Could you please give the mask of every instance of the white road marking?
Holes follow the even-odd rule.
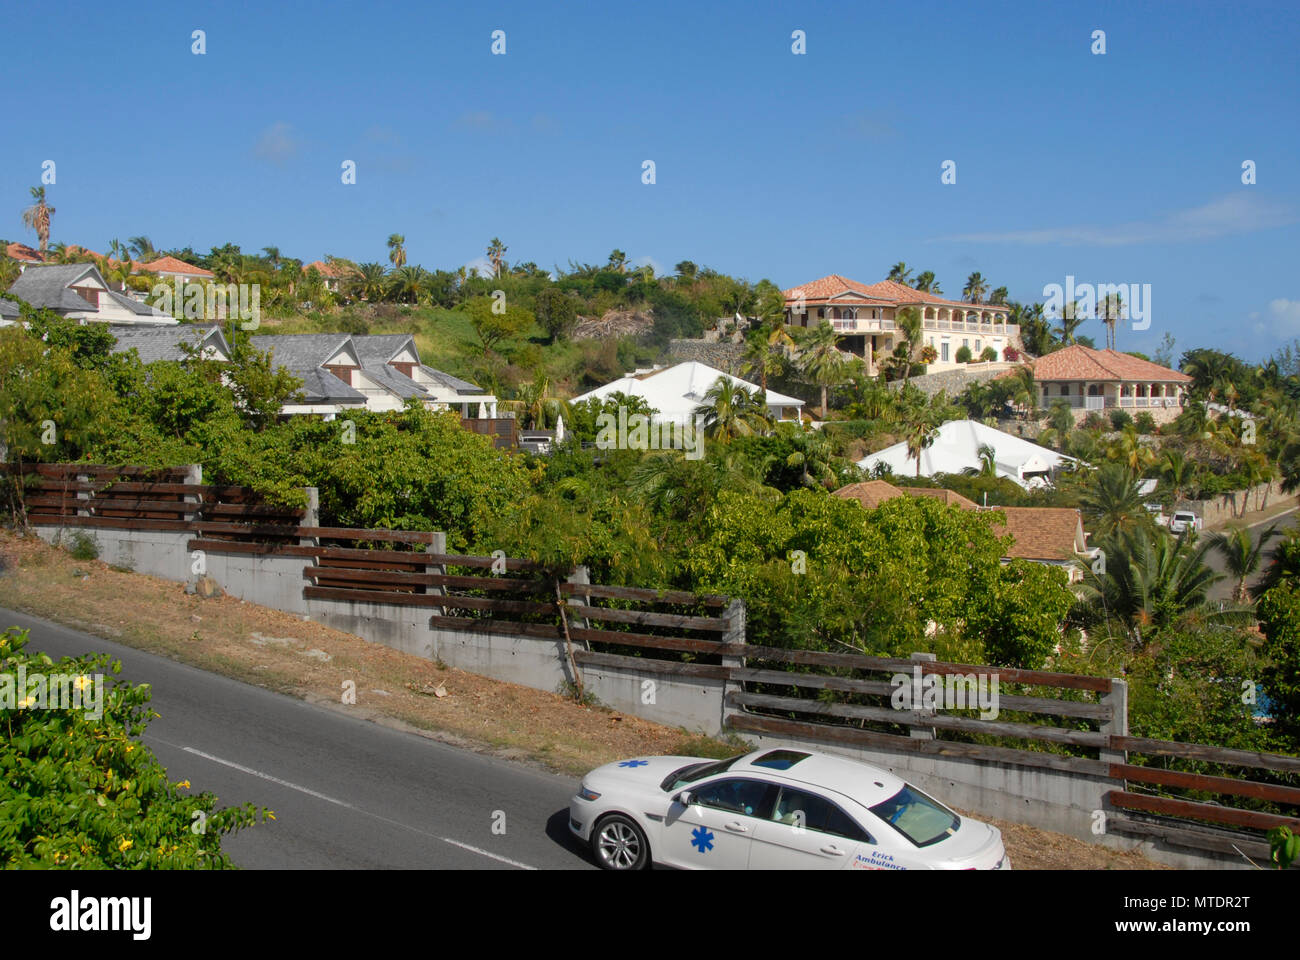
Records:
[[[536,870],[537,868],[531,866],[452,839],[444,837],[440,839],[447,843],[475,853],[525,870]]]
[[[354,805],[330,797],[315,791],[251,768],[207,754],[194,748],[186,746],[182,748],[184,751],[211,761],[269,781],[300,792],[352,810],[359,810]]]
[[[205,753],[189,746],[180,748],[185,752],[325,801],[409,830],[431,837],[434,836],[418,829],[364,810],[356,806],[252,768]],[[441,841],[491,859],[525,870],[536,870],[537,868],[450,838],[436,837]]]

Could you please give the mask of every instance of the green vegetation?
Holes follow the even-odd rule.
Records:
[[[104,655],[54,661],[46,655],[27,652],[27,631],[10,630],[0,634],[0,667],[11,679],[21,668],[29,678],[29,691],[22,691],[12,704],[0,703],[0,720],[7,746],[0,754],[0,858],[9,868],[116,869],[230,869],[235,866],[221,850],[221,837],[274,816],[250,804],[217,810],[215,794],[187,795],[188,782],[170,783],[165,769],[141,740],[146,724],[157,715],[148,708],[151,692],[148,685],[133,685],[116,678],[121,666]],[[39,673],[48,682],[53,675],[66,675],[84,691],[81,702],[92,707],[55,709],[45,701],[48,691],[29,697],[30,679]],[[103,675],[95,696],[97,674]]]

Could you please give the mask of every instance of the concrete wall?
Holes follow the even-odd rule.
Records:
[[[1286,495],[1282,490],[1280,480],[1254,486],[1248,490],[1227,493],[1211,499],[1194,501],[1181,501],[1177,509],[1189,509],[1202,518],[1206,527],[1219,527],[1237,518],[1244,506],[1247,512],[1264,509],[1286,501],[1296,502],[1296,494]]]

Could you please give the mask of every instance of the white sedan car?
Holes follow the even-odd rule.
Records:
[[[723,760],[672,756],[629,759],[601,766],[586,775],[570,805],[570,831],[590,846],[599,866],[612,870],[634,870],[656,863],[684,869],[1010,869],[999,829],[958,815],[906,782],[875,766],[818,752],[789,749],[766,749]]]

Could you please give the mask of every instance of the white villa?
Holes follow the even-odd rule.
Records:
[[[872,376],[879,372],[875,357],[892,353],[897,341],[897,312],[909,306],[920,311],[923,323],[923,345],[935,348],[936,360],[927,366],[930,373],[959,367],[956,356],[963,346],[970,350],[976,361],[987,347],[992,349],[998,361],[1017,359],[1021,348],[1018,325],[1008,322],[1009,308],[1005,305],[958,301],[919,291],[890,279],[869,285],[834,274],[784,291],[787,322],[800,327],[814,327],[826,319],[840,337],[840,347],[864,359]]]
[[[973,420],[960,420],[943,423],[933,444],[922,451],[920,458],[919,476],[930,477],[940,474],[960,474],[964,469],[981,467],[980,448],[986,445],[994,449],[994,462],[997,475],[1012,480],[1026,488],[1043,485],[1049,482],[1054,472],[1066,465],[1076,463],[1075,459]],[[881,463],[886,465],[892,473],[907,476],[918,476],[918,459],[910,457],[905,440],[859,460],[857,465],[871,475]]]
[[[1133,414],[1146,410],[1159,423],[1174,419],[1181,411],[1191,377],[1155,363],[1111,349],[1099,350],[1076,344],[1064,348],[1031,361],[1035,383],[1040,391],[1040,407],[1045,410],[1059,401],[1065,401],[1074,411],[1077,419],[1093,411],[1102,411],[1118,408]]]
[[[9,294],[37,308],[46,308],[64,317],[81,323],[96,322],[129,325],[171,326],[179,323],[176,319],[150,306],[112,289],[93,264],[76,263],[72,264],[27,264],[9,289]],[[9,301],[9,306],[0,313],[0,325],[14,322],[18,315],[16,305]]]
[[[761,386],[723,372],[698,361],[687,361],[668,367],[637,371],[575,398],[574,403],[603,398],[619,393],[641,399],[658,412],[656,419],[663,422],[680,423],[692,422],[697,408],[706,404],[705,396],[719,378],[725,379],[753,394],[761,393]],[[767,413],[776,421],[801,421],[804,402],[769,389],[766,394]]]

